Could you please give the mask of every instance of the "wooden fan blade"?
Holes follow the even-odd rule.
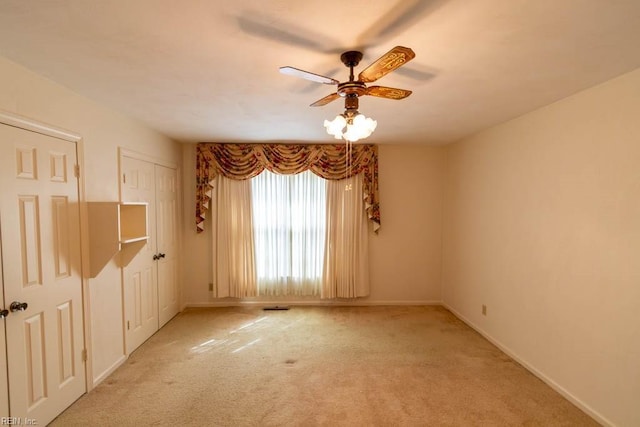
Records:
[[[368,95],[390,99],[395,99],[397,100],[405,98],[411,95],[412,91],[408,90],[379,86],[372,86],[367,88],[366,95]]]
[[[366,83],[375,81],[410,61],[415,57],[415,53],[409,48],[401,46],[396,46],[382,56],[359,74],[358,80]]]
[[[320,83],[327,84],[339,84],[339,81],[332,78],[320,75],[288,66],[286,66],[279,69],[282,74],[288,75],[301,78]]]
[[[333,93],[329,95],[328,95],[313,103],[309,106],[315,107],[319,106],[323,106],[341,97],[338,93]]]

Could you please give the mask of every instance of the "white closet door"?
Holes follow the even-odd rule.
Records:
[[[162,326],[178,313],[177,263],[178,252],[177,219],[177,173],[175,169],[156,165],[155,170],[156,194],[156,210],[157,250],[160,257],[158,261],[159,326]]]
[[[0,398],[0,416],[5,416],[9,414],[9,409],[8,380],[6,368],[7,363],[6,344],[6,337],[4,333],[4,324],[5,320],[0,320]],[[2,261],[0,264],[0,310],[4,310],[7,305],[4,303],[4,284],[3,279],[4,275],[2,271]],[[0,246],[0,261],[2,260],[2,256],[1,245]],[[0,223],[0,237],[2,234],[2,228]],[[3,316],[8,314],[3,312]]]
[[[121,202],[148,202],[148,224],[150,237],[148,241],[130,244],[123,248],[121,255],[124,265],[123,274],[125,321],[125,337],[127,354],[133,351],[158,330],[158,303],[156,262],[154,258],[156,253],[155,214],[155,181],[154,164],[130,157],[121,156]]]
[[[82,354],[84,350],[78,185],[74,172],[76,161],[76,144],[4,125],[0,125],[0,223],[2,235],[2,259],[4,283],[4,302],[7,309],[13,305],[14,309],[5,320],[10,409],[9,415],[37,421],[38,425],[45,425],[86,391],[85,372]]]

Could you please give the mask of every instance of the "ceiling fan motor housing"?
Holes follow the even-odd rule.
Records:
[[[344,97],[355,96],[363,96],[366,92],[366,86],[363,82],[359,81],[351,81],[347,82],[341,83],[338,86],[337,92],[340,96]]]

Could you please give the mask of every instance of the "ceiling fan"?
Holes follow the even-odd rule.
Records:
[[[357,113],[359,96],[368,95],[390,99],[402,99],[408,97],[413,91],[382,86],[367,86],[367,83],[374,82],[389,73],[404,65],[415,57],[413,50],[407,47],[396,46],[382,56],[358,74],[357,81],[354,77],[354,69],[362,59],[363,55],[360,51],[349,51],[342,53],[340,58],[344,65],[350,69],[349,80],[345,82],[340,82],[335,79],[288,66],[280,67],[280,72],[284,74],[328,85],[337,85],[337,90],[313,103],[309,106],[315,107],[323,106],[339,98],[345,98],[345,107],[348,113]]]

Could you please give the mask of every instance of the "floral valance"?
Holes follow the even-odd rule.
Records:
[[[295,174],[308,170],[325,179],[340,180],[362,173],[364,174],[364,191],[363,198],[369,219],[374,222],[374,232],[380,227],[380,218],[378,192],[378,176],[377,145],[352,145],[348,150],[346,144],[227,144],[201,143],[197,145],[196,174],[196,217],[197,233],[202,232],[204,228],[204,220],[211,198],[214,180],[220,174],[228,178],[240,180],[253,178],[266,169],[272,172],[282,174]]]

